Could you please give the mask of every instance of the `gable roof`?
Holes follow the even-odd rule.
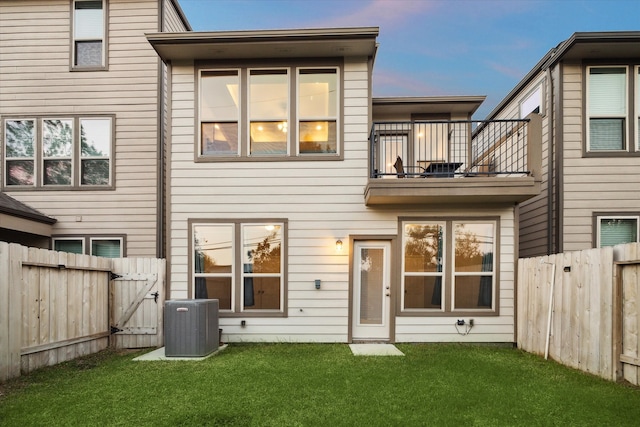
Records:
[[[328,57],[362,56],[374,58],[377,48],[376,38],[379,32],[378,27],[350,27],[346,28],[296,29],[200,32],[156,33],[146,34],[147,39],[164,62],[179,60],[289,58]]]
[[[541,72],[563,60],[617,60],[640,57],[640,31],[623,31],[619,32],[577,32],[554,48],[549,51],[489,114],[486,119],[489,120],[493,118],[534,78]]]
[[[23,218],[46,224],[53,224],[57,222],[56,218],[52,218],[45,215],[23,203],[13,198],[2,192],[0,192],[0,213],[4,213],[11,216]]]

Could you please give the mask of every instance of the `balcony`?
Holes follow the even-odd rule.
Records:
[[[370,175],[365,191],[365,205],[414,204],[444,205],[461,204],[515,204],[540,194],[542,129],[540,115],[532,114],[524,120],[379,122],[373,124],[370,136]]]

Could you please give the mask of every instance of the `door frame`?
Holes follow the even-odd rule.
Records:
[[[390,299],[388,308],[389,312],[389,319],[388,323],[389,331],[389,343],[395,343],[396,306],[399,284],[398,278],[397,253],[397,235],[351,235],[349,238],[349,286],[348,299],[348,334],[347,343],[353,343],[353,335],[354,295],[355,290],[354,275],[354,248],[356,242],[377,241],[382,241],[390,243],[389,261],[390,267],[389,271],[390,279]]]

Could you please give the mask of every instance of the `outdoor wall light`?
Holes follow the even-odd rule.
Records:
[[[337,240],[336,243],[336,251],[340,252],[341,251],[343,246],[343,242],[341,240]]]

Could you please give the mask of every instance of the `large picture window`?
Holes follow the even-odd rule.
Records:
[[[105,66],[105,11],[103,0],[74,0],[73,5],[73,67],[78,68],[100,68]]]
[[[220,310],[227,313],[259,313],[260,315],[283,314],[285,301],[284,282],[284,261],[285,257],[284,244],[286,233],[285,222],[275,221],[262,222],[238,221],[214,223],[193,221],[191,226],[192,266],[192,278],[193,294],[196,299],[205,298],[218,299]]]
[[[283,66],[272,68],[243,67],[238,69],[202,69],[198,70],[199,86],[198,160],[241,160],[275,158],[301,159],[305,158],[322,159],[337,159],[340,154],[340,130],[339,115],[341,98],[339,67],[297,67]]]
[[[76,117],[48,118],[36,119],[21,118],[4,120],[4,161],[5,167],[4,188],[20,187],[69,189],[75,187],[109,187],[112,182],[113,119],[109,117]]]
[[[402,262],[402,283],[401,310],[406,313],[436,313],[466,311],[480,312],[485,311],[496,312],[495,296],[496,288],[495,265],[497,221],[478,220],[468,221],[445,220],[447,221],[407,221],[402,224],[403,233],[402,238],[403,257]]]

